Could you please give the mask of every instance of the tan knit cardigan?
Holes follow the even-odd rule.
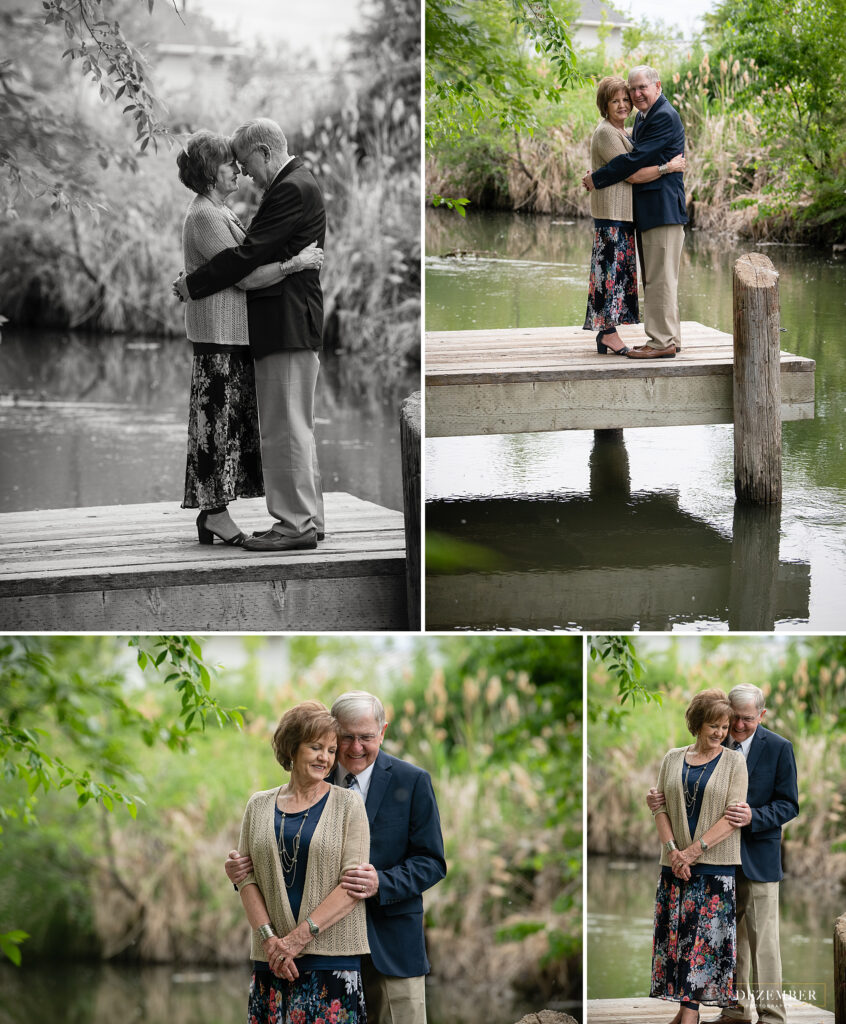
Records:
[[[590,193],[591,213],[594,218],[633,222],[632,186],[624,180],[616,184],[602,189],[595,189]],[[617,156],[632,150],[633,144],[626,134],[612,126],[608,119],[603,119],[596,128],[591,141],[591,170],[595,171]]]
[[[662,760],[657,787],[664,794],[674,838],[682,850],[699,838],[721,818],[729,804],[746,800],[748,777],[745,759],[739,750],[724,749],[706,786],[695,835],[690,835],[685,808],[682,777],[684,758],[689,747],[671,749]],[[725,840],[701,853],[695,863],[727,865],[741,863],[740,846],[740,829],[735,829]],[[662,847],[661,865],[670,866],[666,848]]]
[[[293,917],[282,872],[274,826],[275,805],[279,787],[256,793],[250,798],[243,817],[238,849],[252,858],[254,871],[239,885],[257,884],[262,893],[276,934],[285,936],[307,917],[336,888],[344,871],[369,860],[369,828],[363,801],[358,793],[332,785],[325,807],[310,842],[303,897],[297,922]],[[354,955],[368,952],[365,902],[359,901],[348,914],[314,938],[304,948],[301,955]],[[266,959],[258,933],[253,931],[250,958],[261,961]]]
[[[219,206],[205,196],[197,195],[189,206],[184,220],[182,234],[183,257],[186,274],[193,272],[222,250],[240,244],[245,236],[245,231],[236,217],[225,205]],[[248,345],[248,328],[246,295],[244,290],[234,286],[223,289],[205,298],[190,300],[186,303],[185,320],[187,338],[193,342],[217,344]]]

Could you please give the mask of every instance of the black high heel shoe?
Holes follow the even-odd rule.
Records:
[[[206,520],[209,515],[218,514],[226,509],[225,507],[208,510],[201,510],[196,521],[199,543],[206,545],[213,544],[215,536],[224,543],[231,546],[242,546],[245,538],[243,533],[239,531],[234,537],[228,539],[223,537],[206,525]]]
[[[596,337],[597,352],[600,354],[606,354],[609,352],[613,354],[624,356],[628,353],[629,349],[628,346],[624,345],[619,349],[614,349],[604,344],[602,339],[606,333],[614,333],[614,331],[599,331]]]

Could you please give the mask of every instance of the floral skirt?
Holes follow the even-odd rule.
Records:
[[[588,303],[584,329],[596,331],[622,324],[640,323],[638,296],[635,235],[633,225],[622,225],[616,226],[596,225],[591,262]]]
[[[209,352],[210,345],[194,353],[189,413],[187,462],[183,508],[211,509],[222,506],[238,497],[253,497],[264,495],[253,362],[248,347],[234,351]]]
[[[686,883],[663,870],[656,893],[652,966],[651,997],[721,1006],[736,1004],[736,921],[735,878],[729,875],[693,875]]]
[[[360,972],[325,969],[305,972],[293,982],[278,978],[268,969],[255,969],[252,975],[249,994],[247,1024],[366,1024],[366,1013]]]

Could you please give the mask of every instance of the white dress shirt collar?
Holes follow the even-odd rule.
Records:
[[[375,760],[373,763],[356,775],[356,783],[358,791],[361,793],[362,799],[366,802],[375,763]],[[340,786],[346,788],[346,777],[348,773],[339,761],[336,766],[335,773],[335,783]]]

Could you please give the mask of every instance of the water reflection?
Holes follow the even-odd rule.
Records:
[[[0,349],[0,511],[91,506],[181,499],[184,478],[191,349],[186,342],[4,329]],[[382,395],[374,385],[365,395],[351,385],[342,361],[325,360],[318,388],[316,433],[325,490],[343,490],[394,509],[402,509],[398,408],[401,400],[420,385],[412,378],[398,394]]]
[[[594,856],[588,859],[587,970],[589,999],[606,999],[630,996],[648,996],[651,960],[653,904],[658,879],[657,855],[655,863]],[[780,937],[784,985],[789,990],[818,993],[813,1003],[832,1012],[834,1004],[833,983],[833,928],[839,902],[836,891],[809,886],[801,879],[787,877],[780,885]]]
[[[116,1020],[150,1024],[228,1024],[245,1019],[250,974],[248,967],[184,967],[123,965],[79,963],[71,964],[30,965],[19,969],[0,963],[0,1024],[30,1024],[34,1021],[61,1020],[63,1024],[115,1024]],[[460,993],[429,978],[427,982],[427,1014],[430,1024],[462,1024],[469,1019],[468,1007],[484,1005],[487,1024],[509,1024],[539,1007],[519,1001],[510,1005],[502,994],[476,992],[472,978]],[[566,1011],[581,1016],[574,1007],[568,1006]]]
[[[777,621],[807,618],[810,585],[808,563],[779,560],[780,507],[752,508],[736,505],[730,535],[680,507],[678,492],[632,493],[630,467],[622,430],[595,431],[589,460],[590,492],[431,501],[427,507],[427,529],[460,543],[473,543],[493,552],[494,571],[430,572],[427,578],[427,623],[430,628],[615,629],[669,630],[676,626],[727,621],[732,629],[770,631]]]
[[[626,560],[616,565],[609,555],[612,539],[634,529],[633,510],[597,494],[590,461],[623,457],[619,449],[595,450],[593,432],[430,439],[426,444],[427,527],[434,522],[466,541],[473,540],[466,523],[487,520],[504,533],[542,529],[534,545],[535,563],[510,564],[497,583],[492,575],[480,582],[500,596],[479,621],[492,627],[583,628],[665,621],[663,628],[762,628],[836,630],[846,625],[846,447],[846,351],[838,344],[846,301],[846,262],[800,246],[763,247],[779,273],[784,348],[816,360],[816,419],[782,424],[784,499],[777,529],[771,515],[735,514],[732,427],[723,425],[625,430],[633,506],[658,508],[662,501],[676,502],[672,528],[663,530],[657,512],[651,541],[636,534],[614,545]],[[433,210],[427,216],[427,330],[527,327],[583,323],[591,237],[590,225],[510,214],[469,214],[466,220]],[[738,255],[757,247],[691,233],[686,239],[679,286],[682,317],[725,331],[732,331],[732,269]],[[583,586],[590,571],[626,570],[634,557],[660,586],[664,576],[689,576],[686,604],[673,607],[646,605],[643,615],[617,586],[605,596],[610,618],[588,619],[564,589]],[[465,577],[432,576],[427,584],[430,626],[459,627],[472,624],[462,584],[469,588],[469,572]],[[715,538],[722,541],[720,581],[715,590],[701,580],[700,569],[710,561]],[[580,554],[556,517],[571,517],[581,507]],[[762,593],[737,567],[766,566]],[[485,251],[481,259],[447,259],[442,254],[455,249]],[[575,560],[543,579],[551,558],[561,564],[567,550]],[[539,501],[548,516],[538,523],[524,506]],[[495,501],[511,497],[512,504],[495,519]],[[620,475],[611,473],[603,486],[620,488]],[[491,529],[487,538],[496,552],[503,549]],[[703,607],[700,594],[714,595]],[[549,506],[552,499],[569,510]]]

